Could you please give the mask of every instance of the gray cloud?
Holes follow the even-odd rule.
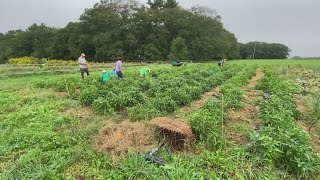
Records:
[[[276,42],[287,44],[293,50],[291,55],[310,56],[320,56],[320,50],[319,46],[320,38],[320,23],[318,23],[320,16],[320,12],[318,9],[320,6],[320,1],[316,0],[306,0],[304,1],[298,0],[237,0],[180,0],[180,4],[188,9],[193,5],[200,5],[209,7],[213,9],[217,10],[218,14],[222,16],[222,20],[226,28],[235,34],[239,41],[244,42],[259,40],[257,41]],[[85,8],[91,8],[98,0],[27,0],[23,1],[19,0],[0,0],[0,32],[5,32],[12,29],[24,29],[34,23],[39,23],[43,22],[49,26],[60,27],[64,27],[69,21],[77,21],[79,17],[83,12]],[[141,0],[143,3],[147,0]]]

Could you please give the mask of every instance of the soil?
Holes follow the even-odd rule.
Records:
[[[66,92],[55,92],[55,94],[56,96],[64,98],[64,97],[68,97],[70,95]]]
[[[251,80],[250,79],[247,87],[251,89],[254,89],[257,83],[263,76],[263,74],[261,70],[259,69],[257,69],[256,74]]]
[[[118,156],[132,152],[141,152],[149,150],[154,146],[154,139],[153,132],[152,128],[148,124],[141,122],[131,122],[127,120],[118,124],[110,123],[102,129],[100,131],[98,135],[94,138],[95,146],[99,151],[104,152],[110,154],[114,156]]]
[[[185,106],[181,108],[180,109],[181,112],[185,114],[189,114],[188,113],[193,111],[194,110],[202,107],[205,103],[206,102],[211,98],[214,96],[218,96],[219,90],[220,92],[220,88],[219,86],[214,88],[208,92],[207,92],[201,97],[202,98],[198,100],[191,103],[191,105]]]
[[[303,121],[299,121],[298,123],[300,127],[304,129],[306,133],[308,133],[310,136],[310,141],[315,151],[320,152],[320,137],[315,130],[315,127],[312,128],[310,132],[309,133],[309,129],[312,123],[310,123]]]
[[[298,110],[300,114],[298,124],[301,128],[305,130],[305,132],[309,134],[310,136],[310,141],[312,145],[317,152],[320,152],[320,135],[318,135],[317,131],[316,133],[316,129],[315,125],[309,132],[309,128],[311,127],[312,123],[310,122],[305,121],[304,118],[306,111],[306,109],[304,101],[302,97],[298,95],[295,95],[295,102],[297,106],[297,110]]]
[[[304,101],[302,97],[298,95],[296,95],[294,96],[296,105],[297,105],[297,109],[301,114],[305,113],[305,108]]]
[[[252,128],[256,130],[260,128],[261,124],[261,123],[258,118],[257,114],[259,111],[259,105],[255,102],[261,101],[263,97],[263,95],[262,91],[255,90],[255,87],[258,81],[263,77],[263,72],[259,69],[257,69],[256,74],[251,80],[250,78],[248,85],[242,87],[243,95],[243,108],[240,110],[234,110],[232,109],[228,111],[228,113],[230,120],[226,126],[225,128],[225,132],[227,132],[227,138],[236,143],[237,144],[244,144],[246,143],[246,139],[245,135],[241,132],[237,132],[240,130],[235,129],[234,125],[237,124],[245,123],[252,127]]]

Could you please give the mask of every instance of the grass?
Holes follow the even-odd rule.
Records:
[[[226,63],[237,64],[246,64],[250,65],[253,64],[257,64],[261,66],[272,66],[283,67],[287,68],[291,66],[292,67],[298,67],[302,68],[302,67],[315,70],[320,71],[320,60],[231,60]]]
[[[0,179],[199,179],[207,177],[214,179],[292,179],[297,178],[284,171],[263,166],[259,157],[253,156],[246,145],[239,145],[227,142],[222,146],[211,151],[205,148],[203,144],[199,143],[196,148],[200,153],[176,154],[165,167],[159,167],[145,162],[142,154],[133,153],[120,157],[116,162],[108,155],[96,151],[92,146],[92,138],[111,118],[119,119],[118,115],[99,115],[94,112],[88,116],[65,115],[64,111],[72,109],[79,110],[84,108],[78,99],[61,95],[52,89],[40,88],[35,88],[35,84],[42,80],[62,81],[67,78],[80,78],[80,73],[75,74],[45,75],[34,75],[26,77],[8,77],[0,79]],[[320,67],[320,61],[281,61],[280,64],[284,67],[289,65],[297,66],[301,64],[307,68],[312,67],[316,68]],[[262,66],[274,65],[277,61],[230,61],[229,64],[258,64]],[[246,136],[253,130],[245,124],[238,124],[233,127],[242,132]],[[151,69],[171,69],[169,65],[153,65]],[[138,67],[128,67],[125,72],[138,73]],[[99,70],[91,73],[91,78],[98,78],[100,74]]]

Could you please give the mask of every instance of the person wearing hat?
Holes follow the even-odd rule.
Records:
[[[87,76],[89,76],[89,73],[88,66],[87,62],[85,58],[85,54],[83,52],[80,57],[79,56],[78,61],[80,66],[80,70],[82,78],[84,78],[84,74],[86,71]]]
[[[224,65],[226,61],[226,59],[222,59],[218,64],[220,67],[224,67]]]
[[[115,68],[118,78],[121,79],[123,78],[122,67],[122,58],[118,58],[115,64]]]
[[[106,71],[107,70],[103,70],[101,76],[100,77],[100,81],[99,79],[100,83],[104,84],[108,81],[110,80],[110,76],[109,75]]]
[[[142,67],[142,69],[141,67],[139,71],[140,73],[140,77],[146,77],[150,72],[151,71],[150,68],[146,67]]]

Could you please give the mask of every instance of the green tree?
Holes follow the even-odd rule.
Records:
[[[148,0],[147,4],[149,5],[152,10],[157,10],[165,8],[164,7],[164,5],[165,1],[163,0]]]
[[[155,47],[157,46],[151,43],[150,43],[146,45],[144,51],[145,52],[144,55],[144,59],[153,60],[153,61],[156,60],[162,60],[163,57],[162,57],[161,53],[157,47]]]
[[[239,46],[234,35],[224,28],[220,18],[215,11],[208,8],[198,7],[188,10],[179,7],[177,0],[148,0],[148,6],[140,5],[135,0],[101,0],[101,1],[85,11],[80,17],[80,22],[70,23],[64,28],[58,29],[51,28],[44,25],[34,25],[25,31],[15,31],[9,32],[0,36],[0,59],[7,59],[11,57],[35,55],[37,57],[43,57],[63,59],[73,59],[78,57],[81,52],[85,52],[90,60],[100,61],[111,60],[116,56],[122,55],[127,61],[140,60],[163,60],[174,54],[183,59],[188,58],[195,60],[209,60],[222,57],[235,58],[239,55]],[[180,42],[183,48],[172,51],[173,48],[177,48]],[[174,45],[176,40],[178,45]],[[258,49],[257,54],[261,53]]]
[[[28,28],[26,32],[30,37],[31,39],[30,43],[32,43],[32,51],[31,56],[33,56],[39,58],[46,58],[50,57],[51,53],[51,48],[55,33],[56,30],[53,28],[48,27],[43,24],[40,25],[34,24]]]
[[[69,49],[68,50],[69,33],[67,33],[67,26],[66,28],[57,30],[57,31],[54,36],[52,44],[50,48],[50,59],[72,59],[71,56]]]
[[[167,1],[163,4],[164,8],[177,8],[179,4],[176,0],[165,0]]]
[[[188,49],[186,44],[186,40],[181,37],[177,37],[177,38],[173,40],[171,44],[171,49],[170,47],[171,51],[170,58],[171,59],[186,60],[188,57]]]
[[[285,45],[278,43],[257,42],[250,42],[245,44],[239,43],[240,49],[240,57],[243,59],[253,58],[253,53],[255,59],[284,59],[288,58],[289,54],[291,50]]]

